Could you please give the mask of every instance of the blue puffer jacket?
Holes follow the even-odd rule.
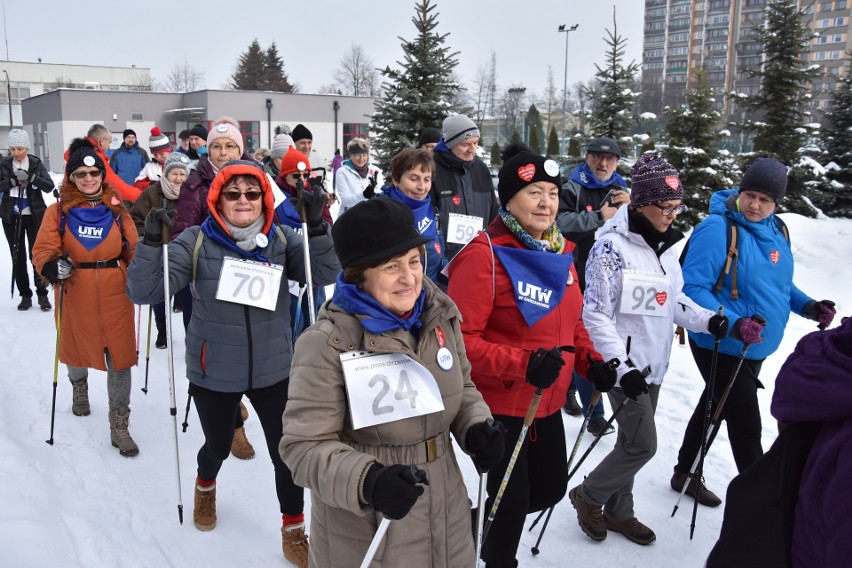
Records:
[[[737,201],[738,189],[717,191],[710,199],[710,215],[694,229],[683,266],[684,292],[701,306],[714,311],[722,305],[732,324],[739,318],[759,314],[766,318],[767,324],[762,334],[764,341],[749,347],[748,358],[758,360],[766,358],[779,347],[791,311],[800,315],[804,306],[811,299],[793,284],[794,260],[790,246],[771,215],[760,222],[750,222],[738,210]],[[723,287],[717,295],[712,292],[727,257],[727,226],[724,216],[738,225],[738,240],[737,285],[739,301],[731,298],[731,274],[726,276]],[[720,352],[738,357],[744,346],[741,341],[728,337],[720,342]],[[690,331],[690,338],[703,348],[712,349],[714,340],[710,334],[695,334]]]
[[[141,148],[137,142],[133,147],[128,147],[124,144],[114,151],[110,159],[110,166],[119,177],[129,185],[133,185],[138,174],[149,160],[146,152]]]

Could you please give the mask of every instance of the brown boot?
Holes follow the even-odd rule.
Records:
[[[656,537],[655,533],[648,527],[634,517],[624,521],[618,522],[605,519],[606,529],[623,534],[628,540],[641,545],[648,545],[655,541]]]
[[[194,497],[194,502],[193,521],[196,528],[201,531],[210,531],[214,529],[217,521],[216,508],[216,482],[206,488],[196,483]]]
[[[130,412],[129,408],[125,407],[115,411],[109,410],[110,434],[112,446],[119,449],[120,455],[128,457],[136,456],[139,452],[138,447],[130,435],[128,429]]]
[[[90,415],[90,406],[88,396],[88,386],[87,379],[83,379],[79,381],[71,383],[73,391],[72,398],[72,413],[77,416],[86,416]]]
[[[290,562],[300,568],[308,568],[309,549],[308,538],[304,528],[304,523],[293,524],[282,528],[282,547],[285,558]]]
[[[581,486],[577,486],[569,492],[569,497],[573,506],[577,512],[578,522],[582,531],[594,541],[602,541],[606,539],[607,535],[607,529],[601,506],[594,505],[584,500],[580,494]]]
[[[248,421],[249,414],[247,408],[244,403],[240,400],[240,413],[241,419],[244,423],[247,419]]]
[[[685,495],[696,497],[696,485],[697,487],[697,499],[700,504],[710,507],[716,507],[722,504],[722,500],[714,493],[705,487],[703,477],[699,482],[693,477],[690,481],[689,485],[686,490]],[[681,473],[675,470],[670,482],[672,489],[679,493],[683,490],[684,485],[689,475],[685,473]]]
[[[237,458],[245,460],[252,459],[255,455],[255,451],[253,447],[247,439],[244,426],[235,430],[232,442],[231,453]]]

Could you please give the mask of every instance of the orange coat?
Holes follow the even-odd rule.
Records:
[[[59,316],[59,306],[62,305],[60,347],[59,359],[62,363],[76,367],[107,370],[104,352],[108,348],[116,369],[124,369],[135,365],[137,360],[135,341],[133,305],[125,292],[127,266],[134,255],[138,236],[134,223],[116,192],[106,187],[101,200],[122,222],[115,221],[107,237],[89,252],[67,228],[67,213],[71,208],[88,206],[80,192],[66,181],[62,184],[60,201],[48,207],[32,251],[33,265],[40,271],[46,262],[56,259],[66,252],[73,263],[88,262],[121,258],[120,266],[112,268],[75,268],[64,286],[65,295],[61,305],[59,297],[60,286],[55,286],[55,317]],[[59,232],[59,206],[66,214],[66,225],[63,236]]]
[[[86,139],[91,143],[100,158],[103,162],[105,167],[106,173],[105,181],[117,192],[121,199],[132,203],[140,196],[142,189],[126,183],[113,171],[109,164],[109,158],[103,153],[95,140],[88,137]],[[63,157],[67,163],[69,156],[67,149]]]

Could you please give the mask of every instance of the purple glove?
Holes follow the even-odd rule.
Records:
[[[819,301],[811,300],[803,307],[802,315],[807,318],[818,322],[821,329],[825,329],[826,327],[830,326],[833,321],[836,311],[834,301],[826,300]]]
[[[762,323],[751,317],[741,318],[736,321],[730,334],[734,338],[742,341],[746,344],[754,344],[763,342],[764,340],[761,335],[766,322]]]

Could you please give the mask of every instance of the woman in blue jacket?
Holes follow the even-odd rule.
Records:
[[[723,416],[726,422],[734,459],[740,473],[751,465],[762,455],[760,414],[756,390],[763,387],[758,378],[763,360],[779,347],[790,313],[796,313],[826,326],[830,324],[835,313],[833,301],[815,301],[793,284],[794,257],[782,223],[775,218],[774,211],[786,192],[788,168],[778,160],[759,157],[745,172],[739,188],[716,192],[710,199],[710,215],[694,229],[683,265],[684,292],[698,304],[714,311],[722,304],[726,316],[734,323],[729,335],[720,342],[713,401],[718,401],[741,356],[744,342],[750,345],[726,403]],[[687,426],[670,486],[676,491],[681,491],[701,444],[707,392],[705,388]],[[690,349],[705,382],[709,380],[714,339],[711,335],[690,333]],[[731,227],[736,228],[738,255],[717,292],[717,279],[725,269]],[[722,501],[699,482],[699,503],[716,507]],[[765,326],[750,316],[756,314],[766,319]],[[694,481],[686,493],[695,494]]]

